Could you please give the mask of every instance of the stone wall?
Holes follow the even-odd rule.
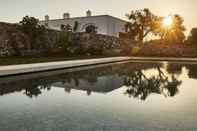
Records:
[[[88,53],[88,50],[93,50],[98,51],[103,55],[124,55],[128,54],[131,50],[132,46],[136,45],[136,43],[135,42],[128,39],[122,39],[115,37],[98,34],[79,33],[78,33],[74,33],[72,38],[75,38],[71,41],[76,41],[77,44],[84,49],[84,51]]]
[[[20,52],[18,51],[28,50],[28,49],[30,45],[28,37],[24,33],[19,30],[18,31],[18,26],[16,25],[4,23],[0,23],[0,56],[11,56],[16,54]]]
[[[29,37],[19,29],[19,25],[10,24],[6,23],[0,23],[0,57],[15,56],[15,55],[19,56],[34,55],[39,55],[47,53],[53,50],[58,50],[59,48],[59,44],[58,44],[60,37],[61,32],[50,30],[46,30],[44,37],[43,35],[44,41],[40,41],[39,39],[35,45],[39,43],[38,48],[34,49],[31,48],[31,45]],[[136,43],[130,40],[124,39],[120,39],[116,37],[108,36],[99,34],[77,33],[68,33],[68,39],[69,43],[72,43],[67,47],[71,49],[69,50],[75,50],[77,47],[79,50],[83,50],[84,55],[92,55],[88,52],[91,51],[99,51],[100,55],[119,55],[126,54],[131,51],[132,46],[136,44]]]
[[[197,55],[197,46],[195,45],[183,43],[176,44],[162,43],[150,43],[146,44],[139,46],[139,50],[138,51],[135,55],[136,56],[140,56],[157,57],[196,57]]]

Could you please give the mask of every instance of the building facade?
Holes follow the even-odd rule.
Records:
[[[82,17],[70,17],[70,15],[69,13],[65,13],[63,14],[63,18],[61,19],[50,20],[49,16],[47,15],[45,16],[45,20],[41,21],[40,20],[40,25],[44,25],[47,28],[55,30],[67,30],[75,32],[85,32],[91,29],[95,29],[95,30],[98,34],[102,34],[111,36],[115,36],[117,37],[119,36],[119,32],[125,32],[125,27],[126,21],[120,19],[109,15],[101,15],[93,16],[91,15],[91,11],[87,11],[86,14],[86,16]],[[95,28],[92,28],[93,27]]]

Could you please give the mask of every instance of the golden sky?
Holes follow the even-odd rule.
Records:
[[[0,0],[0,21],[11,22],[18,22],[23,16],[27,15],[34,16],[40,19],[43,19],[43,16],[47,14],[52,18],[61,18],[64,12],[70,12],[72,16],[84,16],[86,10],[90,9],[93,13],[95,15],[107,14],[111,15],[125,19],[125,14],[132,10],[144,8],[151,8],[152,12],[158,15],[164,16],[177,13],[181,15],[185,19],[185,23],[188,32],[192,27],[197,27],[197,0]]]

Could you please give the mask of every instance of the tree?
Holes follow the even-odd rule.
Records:
[[[79,25],[78,21],[75,21],[73,29],[74,32],[78,31],[77,30]]]
[[[188,41],[192,44],[193,44],[197,43],[197,28],[193,28],[190,33],[189,38],[188,36]]]
[[[45,31],[46,31],[44,26],[39,25],[39,20],[33,17],[32,17],[27,16],[23,17],[22,21],[19,22],[21,26],[20,27],[20,28],[24,33],[28,35],[29,39],[30,39],[31,49],[34,49],[41,45],[38,44],[38,41],[42,41],[42,43],[46,43],[44,41],[43,35],[44,36]]]
[[[125,25],[126,32],[129,33],[132,38],[132,39],[137,40],[143,42],[144,38],[149,34],[155,30],[155,25],[157,24],[155,24],[159,17],[158,17],[152,13],[149,9],[145,8],[145,9],[133,11],[130,12],[130,14],[126,14],[127,18],[131,21],[129,22]]]
[[[185,38],[185,33],[184,35],[185,28],[183,24],[184,20],[180,15],[176,14],[172,16],[172,22],[173,20],[171,27],[172,28],[166,29],[164,36],[164,39],[171,42],[176,43],[182,43]]]
[[[65,32],[61,32],[59,35],[59,38],[57,44],[58,42],[58,47],[67,53],[68,53],[68,48],[70,43],[69,38],[69,33]]]
[[[68,24],[66,25],[61,25],[61,30],[67,32],[72,32],[72,26]]]

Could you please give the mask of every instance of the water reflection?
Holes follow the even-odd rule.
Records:
[[[180,75],[182,73],[182,69],[184,65],[182,64],[168,63],[167,67],[167,71],[169,74],[176,75]]]
[[[84,69],[70,72],[60,71],[55,74],[49,72],[45,73],[41,73],[36,75],[24,75],[19,77],[9,78],[0,78],[0,95],[2,96],[11,93],[17,92],[21,92],[30,98],[34,98],[39,96],[45,91],[50,91],[52,87],[64,88],[66,93],[72,93],[72,89],[85,91],[89,97],[93,92],[102,93],[108,93],[114,90],[122,87],[126,87],[126,91],[121,93],[128,95],[127,96],[143,100],[145,100],[152,94],[158,94],[163,95],[166,97],[172,97],[178,94],[180,85],[182,84],[182,79],[178,77],[182,74],[183,67],[188,70],[188,77],[196,79],[197,77],[197,68],[195,64],[182,64],[168,63],[166,67],[161,63],[154,63],[132,62],[120,64],[110,65],[97,68],[91,67],[91,69]]]
[[[193,65],[187,64],[186,67],[188,70],[188,74],[189,78],[192,78],[197,79],[197,65]]]
[[[155,73],[149,77],[147,77],[145,73],[144,74],[142,70],[133,71],[130,75],[125,77],[124,82],[125,86],[128,87],[128,88],[125,93],[126,95],[127,93],[129,97],[133,96],[135,98],[139,98],[142,100],[146,100],[146,99],[149,95],[153,93],[157,94],[161,94],[167,97],[168,96],[172,97],[176,95],[178,92],[178,86],[181,85],[182,82],[176,78],[174,74],[173,74],[169,76],[165,75],[163,71],[159,68],[161,67],[158,67],[154,69],[158,72],[156,73]]]
[[[1,83],[0,86],[0,95],[5,95],[11,93],[18,92],[22,92],[27,96],[31,98],[36,97],[42,94],[42,91],[47,90],[49,91],[51,88],[51,84],[47,82],[50,82],[48,81],[43,81],[38,79],[34,79],[32,80],[23,81],[19,81],[8,83]]]
[[[51,86],[49,85],[39,85],[41,86],[36,86],[25,88],[25,90],[24,94],[25,94],[29,97],[31,98],[35,96],[36,97],[40,95],[41,93],[42,95],[42,90],[45,90],[45,88],[48,92],[51,88]]]

